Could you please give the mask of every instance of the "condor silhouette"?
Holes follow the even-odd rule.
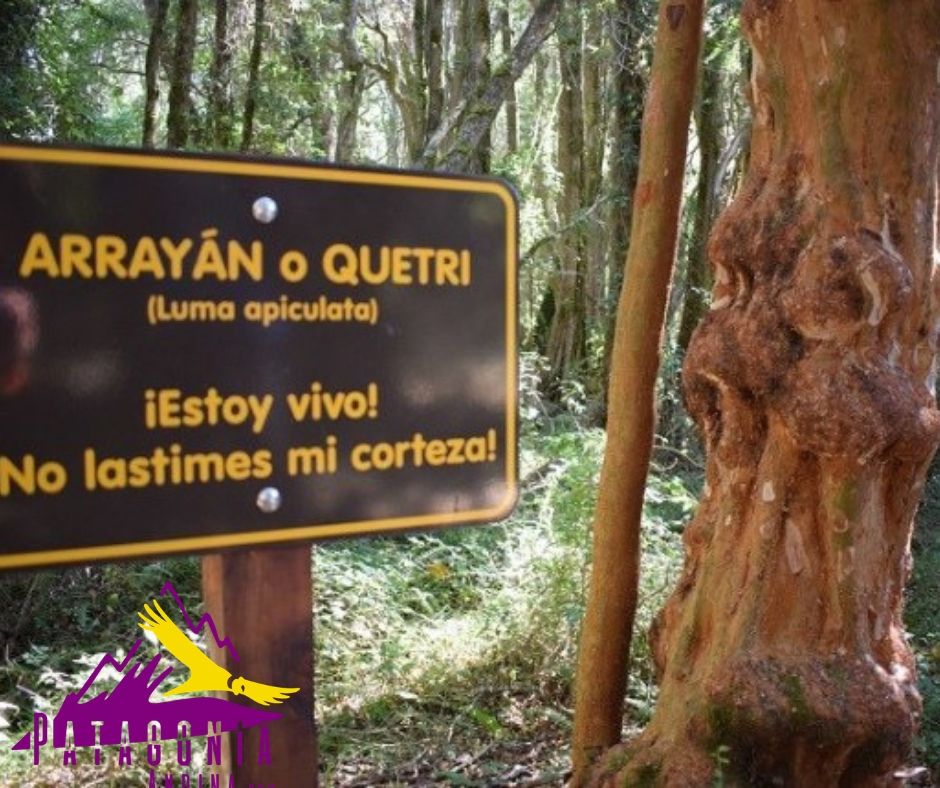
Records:
[[[143,630],[152,632],[169,652],[189,669],[190,677],[181,685],[164,694],[168,696],[184,693],[217,691],[243,695],[263,706],[281,703],[300,689],[273,686],[248,680],[241,676],[233,680],[231,673],[215,663],[190,640],[167,615],[155,599],[152,606],[144,604],[146,614],[138,612],[141,621],[140,626]]]

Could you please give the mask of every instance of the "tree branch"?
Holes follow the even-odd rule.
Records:
[[[551,31],[561,6],[561,0],[541,0],[530,18],[525,30],[516,43],[509,58],[497,67],[490,78],[481,83],[444,118],[429,140],[419,158],[421,165],[428,168],[459,171],[467,168],[471,156],[491,126],[508,93],[510,86],[517,81]]]

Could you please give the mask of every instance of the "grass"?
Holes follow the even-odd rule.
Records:
[[[318,692],[322,754],[329,782],[347,784],[403,780],[416,768],[433,769],[427,778],[447,784],[487,784],[519,765],[521,750],[549,742],[555,757],[540,758],[539,775],[555,769],[559,781],[567,768],[567,739],[572,715],[570,689],[577,636],[583,611],[590,547],[590,526],[604,434],[563,418],[543,420],[522,438],[522,475],[526,482],[517,512],[505,524],[399,539],[337,544],[317,550]],[[648,513],[642,616],[647,622],[670,584],[680,558],[679,535],[670,518],[695,505],[690,492],[674,476],[655,480]],[[652,698],[646,643],[640,637],[636,654],[641,665],[630,702],[640,718],[648,713]]]
[[[513,776],[561,781],[566,770],[571,711],[570,687],[590,556],[590,526],[604,438],[602,430],[581,427],[573,417],[531,414],[520,445],[523,492],[517,512],[505,523],[432,532],[418,536],[337,542],[315,550],[316,686],[323,784],[350,785],[422,780],[454,785],[484,785]],[[130,643],[137,607],[171,578],[189,606],[198,609],[198,560],[192,559],[35,573],[5,578],[0,587],[5,654],[0,676],[0,785],[83,785],[91,772],[63,773],[50,763],[38,771],[7,748],[27,729],[34,709],[53,713],[66,693],[82,684],[100,652]],[[640,624],[646,625],[674,579],[681,556],[680,523],[694,505],[694,495],[681,476],[665,473],[652,480],[645,532]],[[654,698],[646,640],[638,636],[629,702],[636,725],[647,718]],[[100,786],[140,785],[138,778],[96,772]]]

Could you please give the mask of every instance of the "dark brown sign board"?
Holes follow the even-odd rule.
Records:
[[[513,510],[517,490],[516,316],[517,209],[513,193],[499,180],[321,166],[292,162],[16,145],[0,147],[0,547],[0,569],[199,551],[497,520]]]

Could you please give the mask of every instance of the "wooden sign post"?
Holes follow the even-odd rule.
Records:
[[[258,763],[258,730],[247,731],[240,749],[231,733],[226,748],[226,767],[235,777],[235,786],[316,786],[318,779],[318,754],[314,712],[312,563],[310,545],[302,544],[210,555],[202,559],[204,600],[217,625],[239,646],[241,658],[233,664],[227,652],[214,649],[215,660],[235,675],[243,673],[265,682],[301,688],[283,708],[285,717],[272,726],[271,764]]]

